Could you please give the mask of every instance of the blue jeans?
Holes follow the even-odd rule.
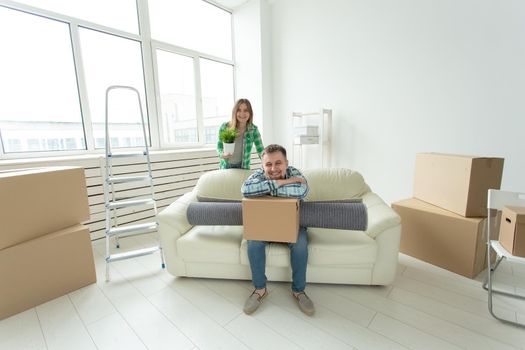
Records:
[[[306,285],[306,274],[308,255],[308,245],[306,228],[300,226],[297,242],[295,243],[287,243],[290,250],[290,256],[292,271],[292,292],[303,292]],[[252,280],[253,284],[256,289],[261,289],[265,288],[267,279],[265,274],[266,248],[269,242],[263,241],[248,240],[248,254],[252,275]]]

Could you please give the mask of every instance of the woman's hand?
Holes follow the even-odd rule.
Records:
[[[222,154],[222,158],[225,159],[227,159],[231,157],[232,155],[232,153],[226,152]]]

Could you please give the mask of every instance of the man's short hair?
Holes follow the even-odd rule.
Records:
[[[262,158],[265,154],[269,154],[277,152],[281,152],[286,160],[287,158],[286,150],[283,146],[275,144],[271,144],[271,145],[266,146],[263,151],[261,156]]]

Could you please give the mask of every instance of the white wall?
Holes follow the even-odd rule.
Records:
[[[269,6],[266,1],[252,0],[234,10],[233,20],[236,68],[235,76],[236,82],[236,98],[249,98],[254,111],[254,122],[259,128],[263,136],[263,142],[272,138],[272,123],[271,112],[272,108],[271,99],[271,48],[269,42],[269,36],[271,32],[269,28]]]
[[[269,0],[272,36],[273,104],[273,131],[275,140],[291,148],[290,121],[292,111],[317,111],[322,107],[334,109],[332,166],[352,168],[362,173],[372,189],[389,202],[411,196],[415,156],[417,152],[436,152],[505,157],[505,164],[502,188],[525,192],[524,134],[525,126],[525,1],[514,0]]]

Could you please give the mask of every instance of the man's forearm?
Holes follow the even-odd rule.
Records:
[[[242,185],[241,191],[244,197],[250,197],[261,196],[267,194],[271,194],[276,189],[276,185],[273,180],[259,179],[249,179]]]
[[[275,194],[274,195],[281,197],[290,197],[294,198],[303,199],[306,195],[308,192],[308,186],[304,183],[298,182],[300,183],[296,182],[294,183],[286,184],[278,187]]]

